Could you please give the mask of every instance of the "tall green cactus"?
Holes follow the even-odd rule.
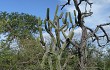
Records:
[[[67,45],[68,44],[69,44],[66,39],[72,40],[72,39],[74,35],[74,28],[72,28],[68,35],[69,36],[66,36],[65,31],[67,31],[68,27],[69,27],[69,23],[67,19],[69,16],[70,23],[74,24],[73,23],[72,18],[70,13],[68,11],[65,15],[65,17],[63,17],[63,14],[65,13],[61,13],[59,17],[57,14],[59,5],[58,7],[57,5],[54,17],[54,18],[53,22],[51,19],[50,21],[49,8],[47,8],[47,13],[45,21],[44,19],[45,28],[46,32],[50,35],[52,41],[50,46],[48,45],[43,45],[48,48],[51,47],[52,49],[53,50],[49,50],[45,52],[43,57],[42,60],[41,66],[43,67],[45,60],[48,59],[48,64],[50,65],[49,69],[50,67],[50,70],[52,70],[55,68],[53,67],[57,67],[54,69],[58,70],[62,70],[63,68],[61,64],[61,62],[62,54]],[[40,35],[41,41],[42,43],[40,44],[42,44],[45,43],[43,39],[42,30],[40,26],[39,28]],[[50,56],[55,56],[56,58],[56,66],[52,65],[52,59],[54,59]],[[65,42],[63,43],[61,43],[61,31],[62,33],[65,38]],[[62,24],[63,22],[62,26],[60,26],[61,24],[59,21],[62,20]],[[53,28],[55,31],[55,35],[52,30]],[[41,21],[39,18],[39,23],[41,23]]]

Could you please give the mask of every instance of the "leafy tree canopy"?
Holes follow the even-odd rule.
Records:
[[[14,12],[10,13],[4,12],[0,12],[0,34],[2,34],[6,35],[8,41],[11,41],[15,39],[23,39],[32,38],[35,36],[32,36],[38,33],[37,30],[38,32],[38,26],[42,24],[38,24],[38,20],[41,18],[38,18],[35,16],[23,13]]]

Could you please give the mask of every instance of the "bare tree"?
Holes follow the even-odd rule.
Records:
[[[103,27],[104,26],[110,25],[110,23],[103,24],[97,25],[96,29],[94,30],[84,25],[84,18],[87,17],[91,16],[93,13],[94,12],[89,11],[88,13],[85,7],[85,12],[82,12],[79,6],[80,5],[82,1],[86,1],[84,2],[88,3],[88,6],[89,4],[91,8],[93,3],[91,3],[87,0],[81,0],[80,1],[78,4],[78,0],[73,0],[74,4],[76,11],[74,11],[75,14],[77,10],[78,15],[76,17],[76,13],[75,16],[75,24],[73,26],[75,25],[81,28],[82,30],[82,34],[80,42],[80,45],[75,43],[71,43],[79,49],[76,49],[80,52],[78,52],[79,60],[79,70],[86,70],[86,57],[85,53],[87,41],[90,37],[92,40],[92,42],[97,41],[98,46],[102,47],[106,45],[106,44],[110,42],[109,35],[108,37],[107,33]],[[99,39],[103,37],[105,37],[107,41],[105,45],[104,43],[103,46],[99,41],[101,40]],[[99,30],[100,28],[104,34],[105,35],[99,36],[96,34]],[[61,8],[64,8],[65,4],[64,6]],[[86,32],[89,31],[91,32]],[[87,4],[86,5],[87,7]]]

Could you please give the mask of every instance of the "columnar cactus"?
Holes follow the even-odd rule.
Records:
[[[46,49],[46,53],[45,51],[44,55],[42,59],[41,65],[43,68],[45,60],[48,59],[48,63],[50,67],[50,70],[53,70],[52,59],[51,55],[55,56],[56,60],[56,66],[55,66],[57,70],[62,70],[63,68],[63,67],[65,67],[66,63],[64,63],[64,66],[62,66],[61,65],[60,61],[61,61],[62,54],[64,50],[70,43],[70,42],[72,39],[74,35],[74,28],[73,26],[69,33],[68,36],[65,34],[65,31],[67,31],[69,23],[67,20],[68,16],[70,20],[71,25],[72,23],[73,25],[72,17],[71,19],[71,15],[68,11],[66,14],[64,18],[63,17],[63,13],[61,13],[59,17],[57,14],[58,10],[58,6],[57,5],[54,17],[54,18],[53,22],[51,19],[50,21],[49,14],[49,8],[47,8],[47,13],[45,21],[44,19],[45,28],[46,32],[50,35],[51,39],[52,40],[51,45],[46,45],[44,40],[43,37],[42,33],[42,29],[39,25],[39,30],[40,36],[41,44],[46,47],[53,49],[51,51],[49,48],[48,52]],[[65,39],[65,42],[64,43],[60,42],[62,41],[61,36],[61,31]],[[61,27],[60,24],[59,20],[62,20],[62,24],[63,23]],[[38,23],[41,23],[42,22],[40,18]],[[54,35],[52,29],[56,30],[55,31],[55,33]]]

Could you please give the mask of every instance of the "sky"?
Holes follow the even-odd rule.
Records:
[[[46,9],[49,8],[50,8],[51,13],[50,11],[51,17],[53,15],[57,4],[59,4],[59,1],[57,0],[0,0],[0,11],[13,12],[17,12],[21,13],[21,12],[30,14],[35,15],[38,17],[41,16],[39,17],[45,18],[46,14]]]
[[[8,1],[4,0],[0,0],[0,11],[15,12],[24,13],[33,14],[31,15],[36,15],[38,18],[39,16],[44,19],[46,16],[46,9],[49,8],[50,8],[50,17],[54,16],[54,12],[55,12],[56,5],[61,5],[65,3],[66,3],[67,0],[10,0]],[[105,0],[107,1],[103,0],[88,0],[93,3],[92,8],[93,15],[90,17],[85,19],[86,24],[85,22],[85,24],[88,26],[91,26],[92,28],[96,26],[97,24],[101,24],[107,22],[109,22],[110,20],[109,15],[110,17],[110,5],[109,7],[110,3],[110,0]],[[73,2],[70,3],[73,5],[67,6],[65,7],[63,11],[64,12],[65,10],[71,12],[73,12],[74,8],[75,10]],[[80,7],[83,11],[85,6],[85,2],[81,2],[83,3],[80,5]],[[60,10],[59,10],[60,12],[62,11]],[[89,8],[88,9],[89,11]]]
[[[56,6],[57,5],[61,5],[65,3],[66,3],[67,0],[6,0],[8,1],[4,0],[0,0],[0,11],[5,11],[9,13],[12,12],[26,13],[34,15],[38,17],[40,16],[40,17],[44,19],[46,16],[46,9],[49,8],[50,8],[50,17],[52,17],[53,18]],[[85,18],[85,25],[90,27],[91,28],[95,28],[96,26],[97,25],[102,24],[108,22],[110,22],[110,17],[109,19],[110,13],[110,0],[88,0],[93,3],[91,11],[93,12],[93,15],[87,18]],[[73,2],[70,3],[73,5],[67,6],[62,10],[63,11],[59,10],[59,12],[63,12],[62,11],[65,12],[66,11],[74,13],[73,12],[74,8],[75,10]],[[81,10],[84,10],[85,4],[85,2],[82,2],[80,6]],[[79,36],[81,31],[81,29],[77,29],[76,31],[75,29],[76,35],[77,36]],[[106,26],[108,27],[105,27],[109,34],[110,32],[110,26]],[[90,9],[88,5],[88,10]]]

